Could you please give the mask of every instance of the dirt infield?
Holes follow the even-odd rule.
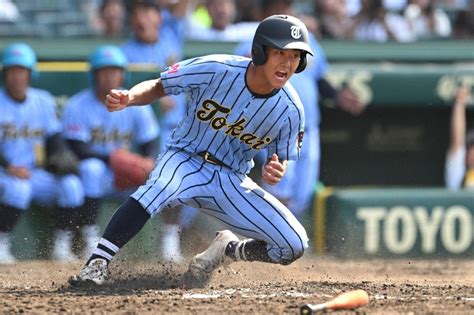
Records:
[[[234,272],[219,270],[206,288],[188,290],[182,287],[181,277],[184,267],[145,263],[117,261],[111,266],[112,282],[100,288],[72,288],[67,283],[67,278],[78,271],[80,264],[58,264],[45,261],[21,262],[14,265],[0,265],[0,313],[129,313],[248,313],[297,314],[301,305],[305,303],[321,303],[342,292],[359,288],[366,290],[370,297],[369,305],[358,309],[358,313],[379,314],[415,313],[420,314],[474,314],[474,261],[410,261],[406,260],[390,261],[381,260],[367,261],[342,261],[330,258],[307,256],[289,266],[270,265],[261,263],[236,263],[231,265]]]

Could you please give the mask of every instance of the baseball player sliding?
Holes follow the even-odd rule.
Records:
[[[292,74],[305,70],[307,54],[311,54],[306,26],[294,16],[276,15],[267,18],[260,23],[254,36],[251,59],[232,55],[211,55],[184,61],[172,66],[157,79],[142,82],[128,90],[110,90],[106,102],[109,111],[120,111],[130,106],[146,104],[166,95],[186,93],[189,109],[167,145],[167,150],[160,156],[148,181],[137,189],[125,203],[120,206],[110,220],[98,245],[77,276],[71,278],[71,284],[90,282],[101,285],[109,277],[108,265],[115,255],[144,225],[149,219],[167,207],[183,204],[195,207],[225,224],[230,230],[219,231],[207,250],[193,257],[186,274],[189,286],[198,286],[206,284],[215,268],[236,261],[259,261],[286,265],[301,257],[308,245],[308,238],[305,230],[295,217],[282,203],[251,180],[247,175],[254,164],[252,159],[259,150],[268,148],[268,160],[262,171],[262,177],[269,184],[277,184],[285,173],[287,161],[298,157],[304,130],[304,113],[300,99],[288,81]],[[244,237],[240,239],[232,231]]]

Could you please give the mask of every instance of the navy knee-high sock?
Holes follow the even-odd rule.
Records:
[[[103,258],[110,261],[117,252],[141,230],[150,217],[149,213],[141,206],[139,202],[132,198],[128,198],[126,202],[121,205],[116,211],[110,220],[104,232],[103,236],[93,254],[89,259],[88,262],[96,258]]]

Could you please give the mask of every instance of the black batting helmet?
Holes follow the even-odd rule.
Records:
[[[277,49],[297,49],[302,51],[300,62],[295,72],[297,73],[302,71],[305,69],[307,61],[306,56],[307,53],[314,55],[308,44],[308,30],[302,21],[295,17],[287,15],[273,15],[263,20],[258,26],[253,39],[252,48],[252,60],[255,65],[261,65],[265,63],[267,58],[265,50],[265,47],[269,47]]]

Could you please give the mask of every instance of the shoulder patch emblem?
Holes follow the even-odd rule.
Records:
[[[300,148],[301,150],[304,135],[304,131],[300,131],[298,134],[298,148]]]

